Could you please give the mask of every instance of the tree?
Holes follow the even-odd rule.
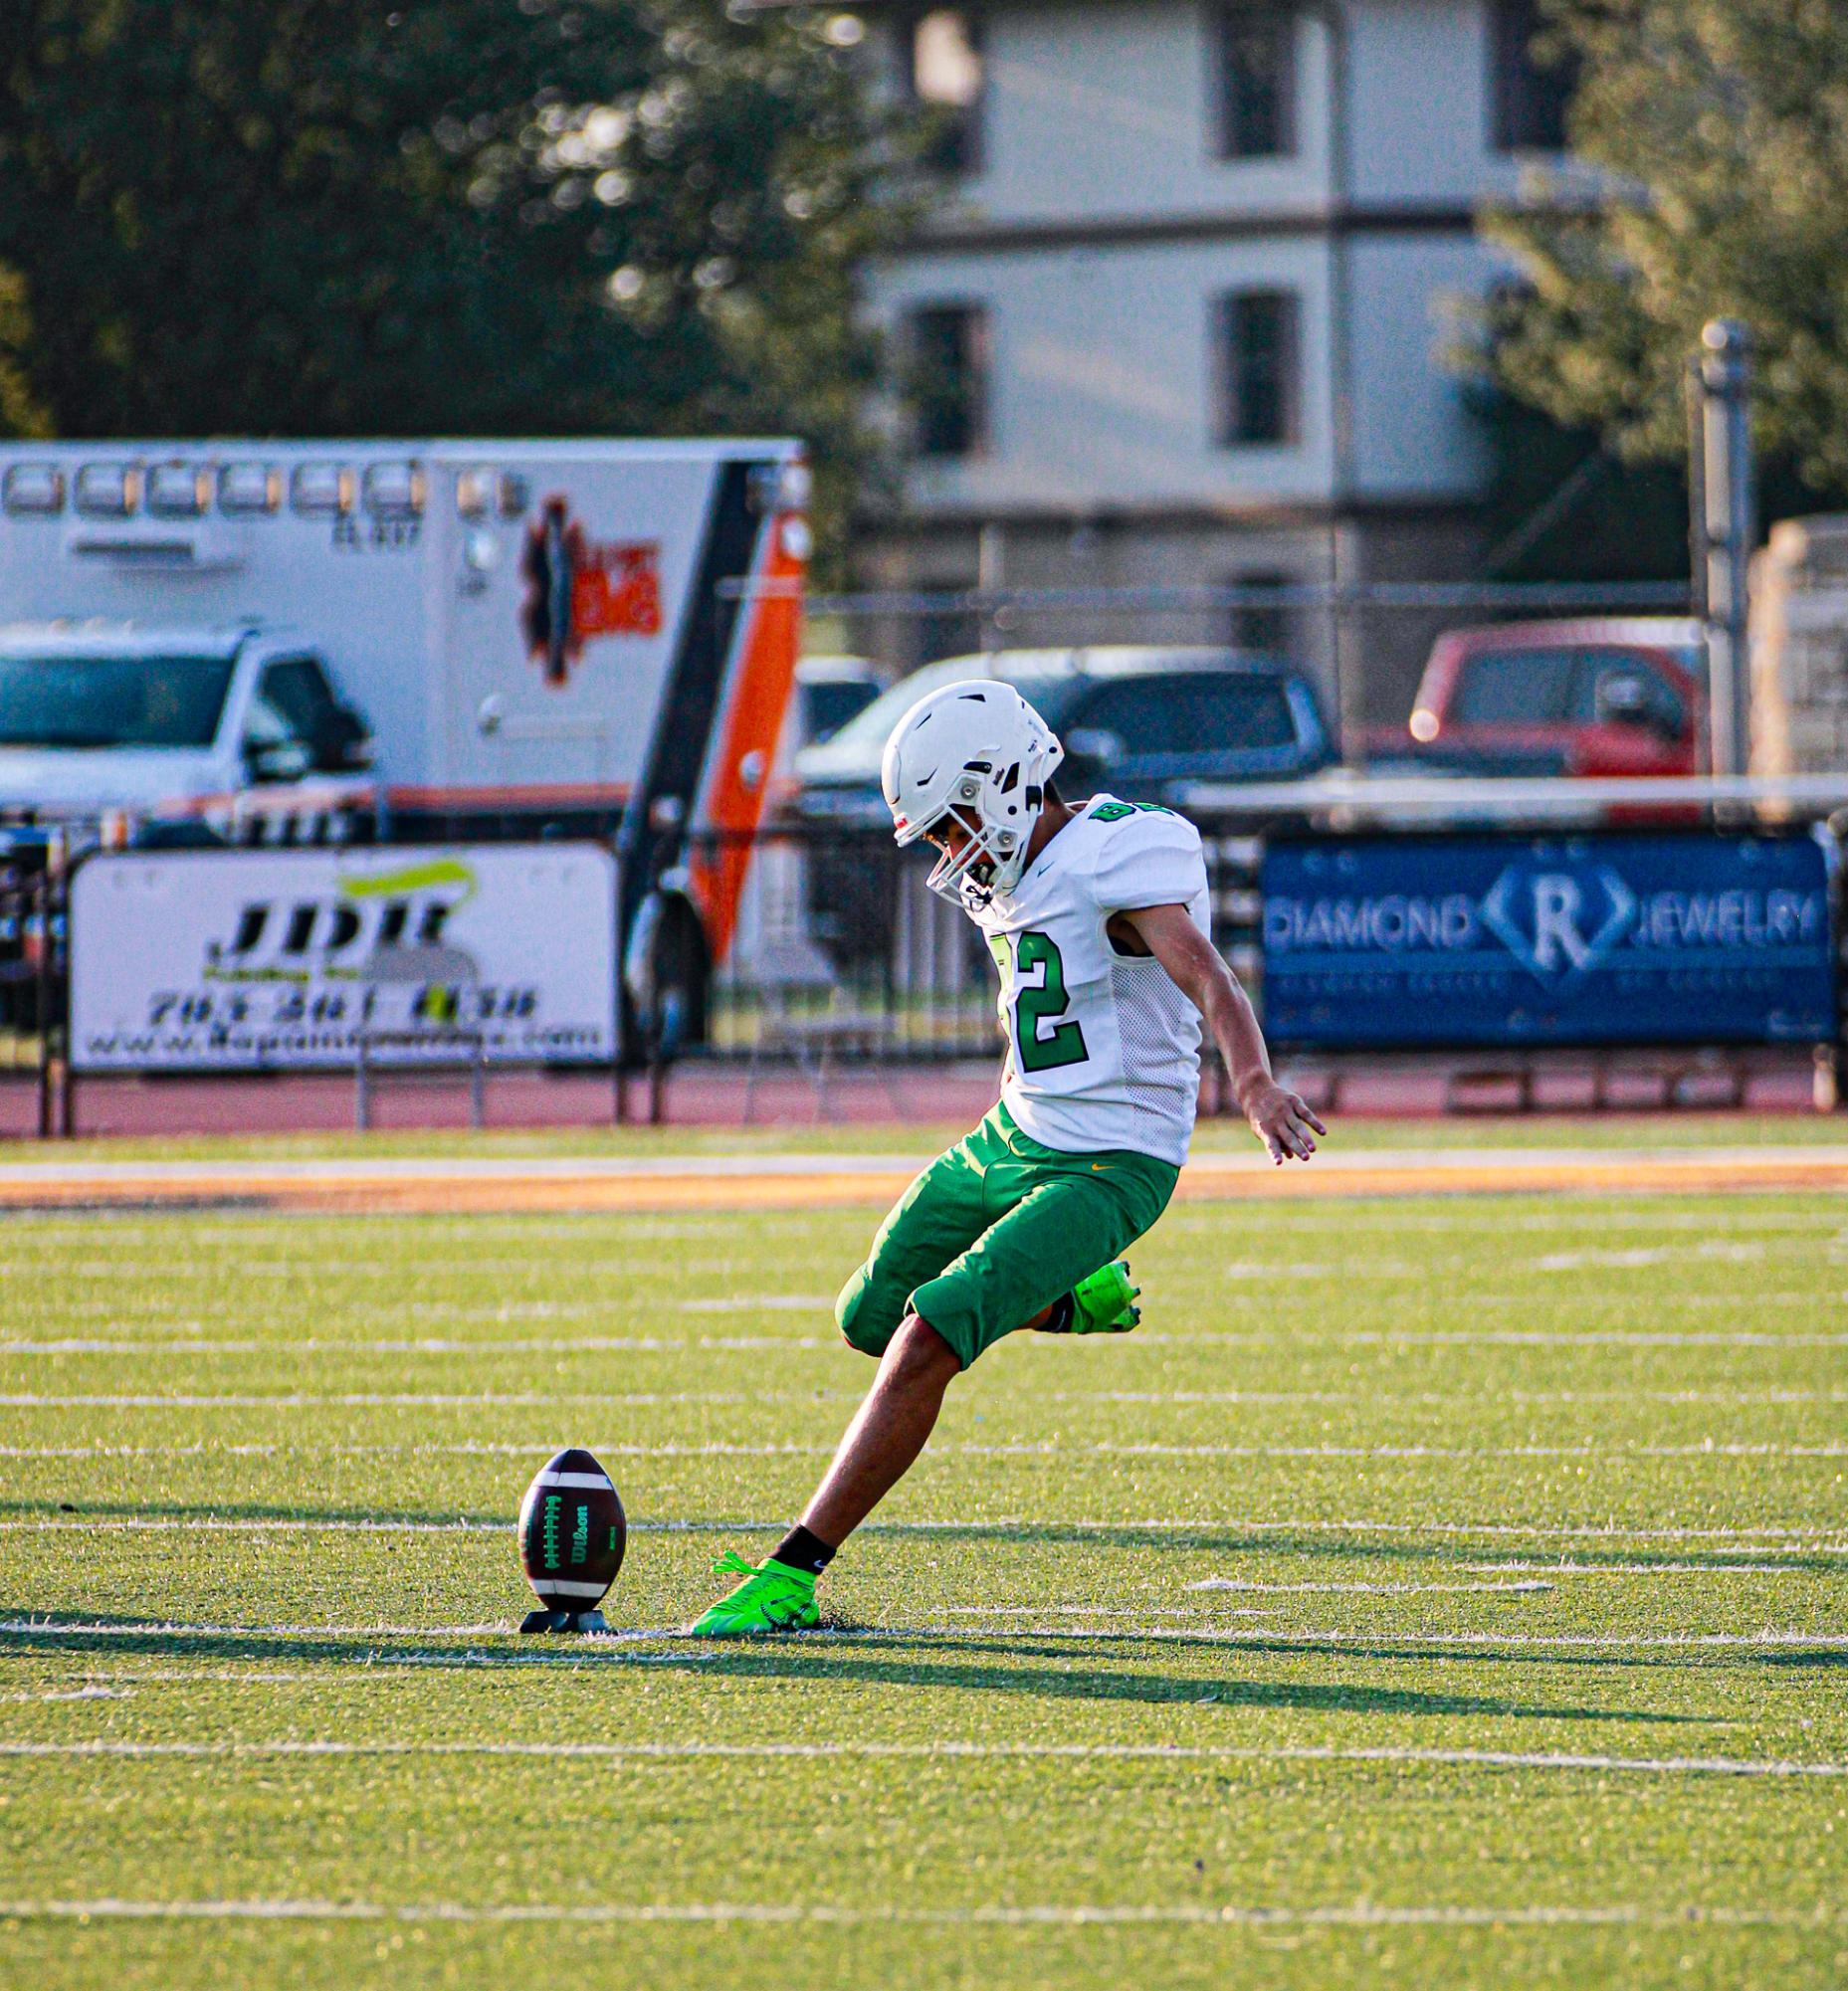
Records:
[[[853,271],[906,220],[906,145],[868,101],[849,52],[859,24],[814,7],[726,11],[716,0],[25,0],[0,8],[0,272],[14,272],[14,292],[0,288],[0,418],[70,436],[800,432],[838,474],[864,455],[857,411],[877,357],[853,313]]]
[[[1583,64],[1568,122],[1572,149],[1597,176],[1535,190],[1550,197],[1497,214],[1488,233],[1514,254],[1526,283],[1491,301],[1483,316],[1485,366],[1512,394],[1568,426],[1594,430],[1623,458],[1668,460],[1686,453],[1685,369],[1706,319],[1733,314],[1750,325],[1757,345],[1755,419],[1760,447],[1815,494],[1848,495],[1848,11],[1832,0],[1547,0],[1555,46],[1574,49]]]

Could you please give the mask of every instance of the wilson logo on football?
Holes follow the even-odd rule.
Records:
[[[659,542],[651,541],[597,543],[589,540],[561,498],[552,498],[527,532],[520,568],[528,589],[520,620],[529,655],[541,666],[546,684],[563,687],[590,637],[658,635],[662,625]]]

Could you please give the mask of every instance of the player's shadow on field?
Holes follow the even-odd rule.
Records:
[[[699,1667],[700,1678],[710,1680],[715,1674],[911,1688],[945,1688],[1062,1699],[1177,1704],[1210,1702],[1227,1707],[1430,1716],[1466,1715],[1594,1721],[1677,1723],[1698,1717],[1644,1710],[1526,1704],[1501,1697],[1389,1688],[1350,1682],[1326,1683],[1122,1672],[1073,1666],[1070,1641],[1051,1648],[1005,1641],[984,1647],[1009,1659],[1046,1658],[1061,1662],[1053,1668],[1029,1668],[972,1660],[878,1658],[800,1652],[723,1655]],[[1362,1656],[1343,1648],[1340,1660]],[[1299,1647],[1289,1649],[1292,1657],[1303,1657]]]
[[[1433,1716],[1470,1715],[1583,1720],[1678,1722],[1699,1717],[1643,1711],[1524,1704],[1497,1696],[1422,1692],[1358,1684],[1253,1680],[1127,1672],[1073,1665],[1072,1641],[1049,1647],[1026,1641],[975,1640],[958,1647],[959,1658],[884,1656],[796,1646],[757,1651],[651,1656],[651,1675],[682,1673],[703,1683],[720,1677],[923,1689],[950,1689],[1061,1699],[1179,1705],[1208,1701],[1230,1707]],[[82,1620],[84,1629],[59,1630],[55,1614],[45,1614],[37,1627],[0,1631],[0,1658],[101,1653],[245,1661],[353,1662],[363,1642],[177,1627],[95,1614]],[[490,1671],[522,1658],[431,1645],[409,1654],[419,1665],[452,1660],[458,1671]],[[380,1639],[377,1663],[388,1666],[404,1652],[404,1641]],[[1058,1665],[1028,1668],[1002,1662],[1051,1658]]]
[[[1522,1716],[1659,1723],[1701,1722],[1709,1717],[1643,1710],[1528,1705],[1497,1696],[1437,1693],[1348,1683],[1217,1679],[1198,1674],[1132,1673],[1074,1663],[1086,1656],[1081,1641],[973,1636],[947,1644],[938,1636],[908,1655],[905,1634],[894,1634],[879,1653],[844,1648],[826,1635],[771,1647],[715,1651],[704,1643],[646,1654],[651,1674],[681,1674],[708,1683],[716,1677],[962,1690],[1052,1698],[1286,1707],[1303,1710]],[[542,1650],[484,1649],[473,1639],[421,1641],[401,1634],[282,1635],[232,1628],[188,1627],[106,1613],[22,1612],[0,1634],[0,1659],[83,1654],[352,1665],[362,1656],[368,1664],[454,1667],[457,1672],[489,1673],[546,1662],[595,1668],[603,1649],[544,1643]],[[1466,1651],[1389,1639],[1331,1650],[1257,1638],[1239,1643],[1239,1656],[1322,1660],[1333,1666],[1364,1661],[1443,1662],[1540,1668],[1648,1670],[1768,1665],[1782,1669],[1848,1667],[1848,1653],[1804,1647],[1700,1658],[1473,1647]],[[1199,1641],[1137,1634],[1136,1645],[1202,1651]],[[1044,1668],[1022,1668],[1023,1659],[1054,1662]],[[0,1620],[15,1615],[0,1601]]]

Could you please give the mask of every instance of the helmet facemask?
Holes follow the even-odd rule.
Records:
[[[1025,871],[1030,840],[1044,806],[1046,782],[1064,755],[1055,736],[1017,691],[988,680],[946,687],[918,703],[893,731],[882,765],[882,789],[893,816],[899,846],[954,836],[957,848],[945,849],[926,881],[934,893],[971,910],[980,910],[997,894],[1011,894]]]
[[[960,849],[944,848],[926,881],[930,890],[952,902],[979,907],[987,904],[996,894],[1010,894],[1024,871],[1030,838],[1043,806],[1044,790],[1038,783],[1027,784],[1017,761],[997,774],[988,763],[974,762],[961,771],[947,806],[927,825],[898,831],[901,846],[922,839],[936,841],[950,824],[962,834]]]

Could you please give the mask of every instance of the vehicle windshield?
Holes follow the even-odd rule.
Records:
[[[216,735],[233,672],[231,659],[181,655],[146,657],[0,655],[0,746],[80,749],[208,747]]]

